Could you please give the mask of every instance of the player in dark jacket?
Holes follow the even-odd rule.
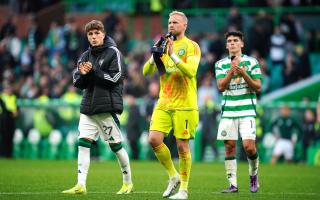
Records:
[[[75,187],[68,190],[63,191],[63,193],[70,194],[86,194],[86,180],[90,162],[90,149],[93,142],[97,140],[99,136],[108,143],[112,150],[117,156],[123,176],[123,183],[122,187],[116,194],[127,194],[133,192],[133,186],[131,178],[131,172],[128,154],[121,144],[123,138],[121,134],[117,115],[123,112],[123,101],[122,96],[124,71],[122,55],[117,48],[115,43],[110,37],[106,36],[103,24],[100,21],[94,20],[85,25],[85,29],[90,46],[88,50],[81,55],[77,63],[77,68],[73,73],[73,84],[78,88],[83,89],[83,97],[80,108],[79,134],[78,173],[78,182]]]

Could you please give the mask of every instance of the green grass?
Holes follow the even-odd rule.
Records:
[[[10,160],[0,160],[0,199],[46,199],[88,199],[92,200],[101,199],[162,199],[162,193],[166,186],[168,177],[158,162],[132,162],[133,179],[135,187],[135,193],[128,195],[116,195],[115,193],[120,187],[122,182],[121,175],[117,162],[113,161],[92,161],[88,177],[87,186],[88,194],[83,196],[64,195],[60,193],[63,190],[72,187],[76,182],[76,171],[77,165],[76,161],[56,161]],[[301,200],[310,199],[320,199],[320,193],[319,189],[320,181],[320,168],[301,165],[260,165],[260,182],[261,188],[259,192],[253,195],[249,191],[249,183],[247,163],[240,163],[238,167],[238,180],[239,194],[222,194],[219,192],[227,186],[223,163],[194,163],[192,168],[191,177],[189,185],[189,199],[230,199],[234,200],[239,199],[297,199]]]

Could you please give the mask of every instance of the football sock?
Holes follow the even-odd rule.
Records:
[[[116,154],[122,173],[123,179],[123,183],[127,184],[131,184],[132,183],[131,174],[131,170],[130,166],[129,157],[125,149],[123,148],[122,148],[114,153]]]
[[[228,181],[229,179],[230,184],[231,184],[236,187],[237,187],[237,162],[235,157],[226,157],[225,160],[225,166],[227,177]]]
[[[79,139],[78,148],[78,184],[80,184],[84,186],[86,185],[86,181],[89,168],[90,164],[90,150],[92,143],[85,139],[81,138]]]
[[[252,156],[248,156],[247,161],[248,159],[249,167],[249,175],[252,176],[256,175],[258,173],[259,159],[258,153],[256,153],[256,154]]]
[[[167,146],[163,143],[158,146],[154,148],[153,148],[155,155],[159,161],[165,168],[170,178],[176,176],[177,172],[174,166],[173,162],[171,158],[171,154],[170,151]]]
[[[187,190],[188,190],[188,185],[190,174],[192,162],[190,150],[189,152],[181,153],[179,153],[179,166],[180,176],[181,184],[180,189]]]

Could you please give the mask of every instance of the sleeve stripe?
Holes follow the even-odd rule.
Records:
[[[112,78],[111,77],[109,74],[104,74],[104,79],[106,79],[112,82],[117,82],[121,76],[121,63],[120,59],[121,59],[119,50],[116,47],[112,46],[110,48],[114,49],[116,53],[117,57],[117,61],[118,67],[119,72]]]
[[[111,76],[107,74],[104,74],[104,78],[108,80],[112,80],[110,81],[114,80],[118,80],[120,78],[121,74],[119,73],[117,73],[113,78],[109,77]]]
[[[199,48],[198,44],[193,41],[190,42],[192,43],[194,50],[194,55],[199,55]]]
[[[260,67],[259,64],[254,65],[251,69],[252,70],[253,70]]]

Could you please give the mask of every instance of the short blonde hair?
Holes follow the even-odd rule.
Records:
[[[170,18],[172,15],[178,15],[182,17],[186,24],[188,24],[188,20],[186,16],[183,12],[178,11],[174,10],[176,11],[172,11],[169,15]]]
[[[104,26],[102,22],[98,20],[93,20],[89,22],[85,25],[85,32],[87,33],[91,30],[96,29],[104,33],[105,33],[105,31]]]

